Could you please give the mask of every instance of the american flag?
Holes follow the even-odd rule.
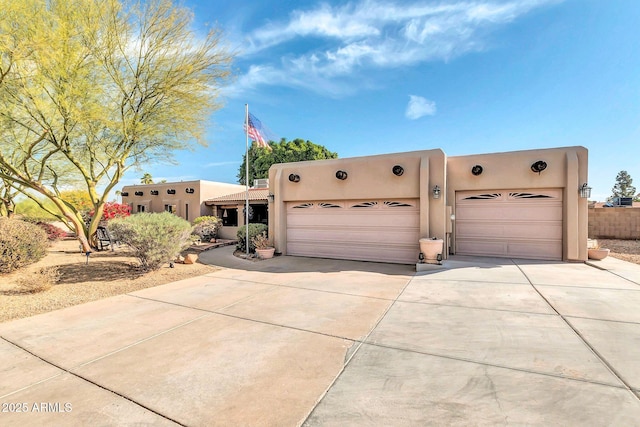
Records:
[[[259,119],[258,119],[250,113],[248,115],[248,128],[245,123],[245,130],[250,138],[254,141],[256,141],[259,147],[267,148],[271,148],[265,139],[264,130],[263,126]]]

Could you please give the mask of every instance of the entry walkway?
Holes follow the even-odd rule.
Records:
[[[287,257],[253,263],[233,257],[231,248],[221,248],[203,253],[200,260],[225,267],[215,273],[0,325],[0,411],[0,425],[247,425],[254,426],[337,425],[634,425],[640,417],[640,267],[612,259],[598,265],[611,270],[601,270],[588,265],[479,258],[454,258],[446,270],[415,274],[411,266]]]

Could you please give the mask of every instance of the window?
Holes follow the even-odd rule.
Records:
[[[222,218],[223,226],[238,226],[238,209],[236,208],[223,208],[222,211]]]
[[[268,224],[268,216],[267,205],[251,205],[253,213],[252,217],[250,217],[249,223],[257,223]]]
[[[177,206],[172,204],[165,204],[164,206],[164,210],[170,213],[177,213]]]
[[[185,218],[188,222],[189,220],[189,205],[187,204],[185,204]]]
[[[137,213],[140,213],[145,212],[145,206],[143,205],[137,205]]]

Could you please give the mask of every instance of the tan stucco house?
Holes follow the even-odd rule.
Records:
[[[246,218],[245,208],[247,197],[247,189],[242,190],[242,191],[205,200],[205,204],[211,209],[213,215],[222,219],[222,227],[217,234],[222,238],[236,239],[238,228],[244,226]],[[269,193],[268,180],[255,180],[260,182],[256,183],[253,188],[248,189],[249,209],[249,223],[255,223],[268,224],[268,197]]]
[[[171,212],[189,221],[193,220],[202,215],[212,215],[212,209],[205,204],[205,200],[241,191],[246,187],[241,185],[200,180],[190,181],[124,186],[121,191],[122,203],[130,204],[132,213],[147,212],[159,213],[165,211]]]
[[[444,240],[442,258],[450,254],[557,260],[583,261],[587,259],[587,198],[581,196],[579,190],[587,181],[588,150],[582,146],[561,148],[449,157],[440,149],[351,158],[272,165],[270,171],[269,232],[277,251],[289,255],[404,263],[415,263],[419,258],[419,238],[434,237]]]

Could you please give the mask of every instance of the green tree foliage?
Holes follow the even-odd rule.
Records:
[[[141,177],[140,182],[142,184],[153,184],[154,182],[151,174],[147,172]]]
[[[109,194],[127,170],[155,160],[168,160],[172,151],[191,147],[193,142],[203,142],[204,127],[211,112],[219,108],[218,89],[227,79],[232,55],[221,45],[221,33],[215,28],[203,36],[192,31],[193,12],[168,0],[3,0],[0,15],[0,178],[10,180],[14,188],[23,187],[28,198],[37,193],[54,203],[50,212],[75,231],[85,250],[89,250]],[[67,200],[62,190],[80,183],[90,197],[94,214],[86,225],[72,200]]]
[[[616,179],[616,183],[612,189],[613,197],[634,197],[636,194],[636,188],[632,184],[633,180],[626,170],[622,170],[617,174]]]
[[[127,217],[113,219],[108,224],[108,230],[117,241],[127,244],[133,251],[135,257],[139,259],[143,270],[157,270],[165,263],[169,262],[176,258],[180,252],[190,244],[190,237],[192,230],[191,224],[187,221],[168,212],[161,213],[141,213]]]
[[[330,151],[323,146],[315,144],[309,140],[296,139],[292,141],[287,141],[283,137],[279,143],[270,143],[271,149],[258,147],[254,141],[249,151],[249,184],[253,183],[254,179],[268,178],[268,172],[271,165],[278,163],[296,162],[314,160],[333,159],[338,158],[338,154]],[[245,185],[245,176],[246,154],[245,154],[237,176],[239,183]]]

